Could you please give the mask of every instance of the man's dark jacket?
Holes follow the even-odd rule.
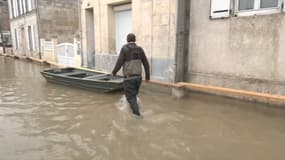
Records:
[[[132,76],[141,75],[142,71],[141,70],[141,65],[143,64],[145,71],[145,79],[148,80],[150,79],[149,64],[144,52],[144,50],[140,47],[135,44],[137,43],[129,43],[125,45],[121,49],[119,57],[115,66],[112,73],[115,75],[120,69],[123,65],[123,73],[125,77]]]

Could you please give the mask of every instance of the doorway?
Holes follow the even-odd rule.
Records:
[[[92,8],[84,10],[86,11],[86,31],[87,49],[87,66],[91,68],[95,67],[95,40],[94,21],[94,13],[93,8]]]
[[[25,32],[25,28],[23,26],[21,29],[21,34],[20,49],[20,55],[25,56],[26,56],[26,38],[25,34],[26,36]]]
[[[116,45],[116,52],[119,53],[122,46],[127,43],[126,40],[126,36],[130,33],[132,32],[132,15],[131,4],[125,4],[127,5],[122,5],[114,7],[115,15],[115,19]]]

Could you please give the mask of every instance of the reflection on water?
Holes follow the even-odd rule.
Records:
[[[283,151],[285,147],[285,110],[273,108],[258,104],[254,104],[210,96],[192,94],[188,99],[177,100],[165,95],[143,92],[140,96],[140,104],[144,119],[136,119],[131,116],[129,107],[121,93],[111,94],[101,94],[47,83],[41,76],[39,72],[43,68],[37,65],[0,57],[0,152],[1,160],[37,160],[41,159],[54,160],[147,160],[155,159],[206,160],[237,159],[249,160],[256,159],[262,160],[275,159],[283,159],[285,155]]]

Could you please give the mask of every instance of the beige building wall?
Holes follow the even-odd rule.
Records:
[[[172,0],[83,0],[81,7],[82,33],[82,43],[84,58],[84,63],[87,67],[87,59],[88,51],[87,47],[88,39],[88,28],[89,28],[86,16],[89,12],[87,10],[93,9],[94,25],[94,42],[95,54],[94,59],[96,69],[107,71],[111,71],[114,66],[118,56],[116,52],[115,21],[114,12],[113,7],[125,4],[131,4],[132,12],[132,32],[136,34],[137,38],[137,44],[143,47],[149,60],[151,67],[151,72],[152,78],[168,81],[172,81],[173,75],[173,69],[175,50],[175,33],[176,27],[175,23],[176,19],[176,1]]]
[[[277,94],[285,94],[285,74],[284,70],[285,64],[284,48],[285,40],[285,14],[280,12],[274,14],[239,17],[232,16],[224,19],[217,19],[213,20],[209,18],[210,4],[210,0],[203,0],[197,1],[191,0],[190,33],[190,39],[189,66],[189,72],[190,82],[241,89]]]

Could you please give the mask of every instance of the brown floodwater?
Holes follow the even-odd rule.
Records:
[[[144,91],[139,96],[144,119],[136,119],[132,116],[122,93],[108,94],[103,94],[47,83],[40,75],[43,66],[0,56],[0,160],[160,160],[261,160],[283,160],[285,156],[285,110],[264,105],[245,102],[215,96],[192,94],[187,98],[180,100],[171,97],[167,95]]]

